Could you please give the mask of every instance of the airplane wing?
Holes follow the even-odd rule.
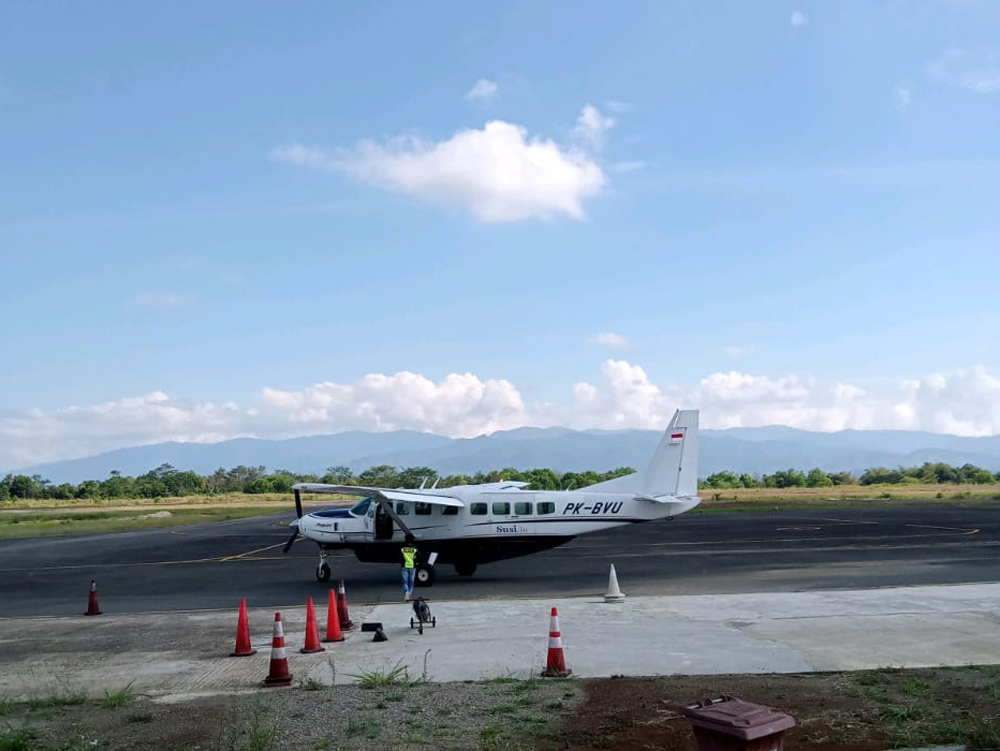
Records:
[[[367,497],[375,499],[411,502],[421,502],[436,505],[460,508],[465,505],[462,501],[451,496],[403,490],[393,490],[382,488],[342,485],[332,485],[316,483],[300,483],[293,485],[293,490],[305,492],[324,493]]]

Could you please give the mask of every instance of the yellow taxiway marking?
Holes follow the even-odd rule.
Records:
[[[279,547],[281,547],[286,543],[282,542],[274,544],[245,552],[215,559],[220,562],[224,562],[242,559],[247,556],[273,549]]]

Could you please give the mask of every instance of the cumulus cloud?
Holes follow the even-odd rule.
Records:
[[[791,13],[790,20],[790,25],[794,28],[801,28],[808,24],[808,18],[804,12],[796,10]]]
[[[940,57],[929,64],[927,70],[931,78],[937,82],[956,87],[980,94],[984,94],[1000,92],[1000,50],[969,50],[953,49],[947,51]]]
[[[619,334],[611,332],[600,333],[590,338],[589,342],[596,345],[606,347],[617,349],[623,349],[630,346],[630,341],[625,337]]]
[[[91,455],[116,448],[172,440],[194,442],[214,442],[251,433],[247,410],[231,402],[218,404],[193,402],[171,398],[161,390],[149,394],[83,406],[73,406],[50,411],[0,412],[0,466],[14,467],[48,460]]]
[[[475,101],[488,102],[493,100],[498,95],[498,85],[493,81],[481,77],[466,94],[465,99],[469,101]]]
[[[604,146],[608,132],[615,126],[615,120],[609,116],[605,116],[596,108],[588,104],[583,109],[578,117],[576,125],[573,130],[573,136],[575,140],[590,148],[598,150]]]
[[[370,374],[354,384],[320,383],[300,391],[286,391],[264,388],[260,396],[266,406],[280,413],[291,423],[328,430],[330,425],[342,425],[346,429],[377,431],[409,429],[466,437],[524,425],[527,417],[520,393],[508,380],[482,379],[472,374],[450,374],[437,384],[424,376],[408,372],[401,372],[394,375]]]
[[[526,425],[559,425],[581,428],[663,428],[676,407],[698,407],[705,427],[718,428],[779,424],[814,430],[893,428],[971,435],[1000,434],[1000,377],[980,367],[931,374],[866,388],[845,381],[826,383],[805,375],[791,374],[775,377],[734,371],[710,373],[694,383],[656,383],[641,365],[610,358],[601,365],[599,380],[577,382],[561,402],[526,404],[517,386],[504,379],[485,379],[470,373],[453,373],[436,382],[417,373],[371,374],[351,383],[322,382],[298,390],[262,389],[248,404],[191,402],[157,391],[143,396],[48,411],[0,412],[0,467],[12,468],[45,461],[83,456],[121,447],[167,441],[213,442],[239,436],[279,438],[352,430],[382,431],[407,428],[463,438]]]
[[[274,159],[291,164],[346,173],[361,181],[423,200],[469,210],[482,222],[497,223],[564,217],[585,219],[584,200],[600,195],[606,182],[603,171],[590,157],[578,150],[562,148],[552,140],[529,137],[526,128],[496,119],[480,129],[463,130],[442,142],[430,142],[415,138],[396,138],[384,144],[373,141],[363,141],[353,149],[332,152],[299,144],[284,146],[271,153]]]

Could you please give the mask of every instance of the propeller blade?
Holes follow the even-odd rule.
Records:
[[[303,514],[300,491],[297,489],[294,490],[294,495],[296,514],[298,518],[302,518]]]
[[[293,545],[297,538],[299,533],[297,525],[286,543],[283,548],[283,554],[287,554]]]

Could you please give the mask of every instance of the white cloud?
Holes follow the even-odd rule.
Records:
[[[953,49],[947,51],[940,57],[928,65],[927,70],[931,78],[937,82],[982,94],[1000,92],[1000,50],[967,50]]]
[[[590,338],[589,342],[596,345],[616,349],[623,349],[629,347],[631,343],[627,338],[619,334],[610,332],[600,333]]]
[[[191,303],[193,299],[192,295],[169,291],[142,291],[136,293],[133,297],[133,302],[143,307],[167,309],[181,307]]]
[[[465,100],[472,101],[490,102],[498,95],[498,86],[494,81],[484,78],[480,78],[470,90],[465,94]]]
[[[808,18],[804,12],[796,10],[791,13],[790,20],[790,25],[794,28],[800,28],[806,26],[808,22]]]
[[[912,90],[907,86],[899,85],[893,91],[893,102],[895,107],[900,110],[906,109],[912,101]]]
[[[262,404],[281,413],[291,423],[329,429],[329,425],[344,425],[343,429],[378,431],[408,429],[468,437],[526,424],[526,414],[520,393],[509,381],[492,379],[483,380],[472,374],[450,374],[437,384],[421,375],[403,371],[394,375],[370,374],[353,384],[320,383],[300,391],[282,391],[265,387],[261,394]]]
[[[262,389],[249,404],[193,402],[175,398],[158,391],[143,396],[48,411],[0,412],[0,467],[16,467],[45,461],[89,455],[116,448],[171,440],[209,442],[240,436],[279,438],[352,430],[377,431],[411,429],[464,437],[527,425],[561,425],[580,428],[662,428],[678,405],[702,409],[702,425],[713,428],[778,424],[817,430],[892,428],[972,435],[1000,434],[1000,378],[979,366],[863,388],[843,380],[829,384],[798,374],[773,377],[735,371],[711,373],[691,384],[655,383],[640,365],[610,358],[603,363],[598,382],[577,382],[563,402],[526,404],[517,386],[506,380],[453,373],[436,382],[416,373],[371,374],[351,383],[321,382],[299,390]]]
[[[606,140],[608,132],[615,126],[615,119],[602,114],[594,107],[588,104],[582,110],[578,117],[576,125],[573,130],[573,136],[577,141],[590,148],[597,150],[602,148]]]
[[[414,138],[398,138],[383,144],[365,140],[353,149],[331,152],[296,143],[272,151],[272,158],[287,163],[346,173],[364,182],[430,202],[467,209],[481,221],[491,223],[562,217],[585,219],[584,200],[600,195],[605,185],[605,174],[592,159],[578,150],[562,148],[552,140],[529,137],[525,127],[498,120],[487,123],[482,129],[460,131],[446,141],[429,142]]]
[[[116,448],[172,440],[196,442],[212,442],[249,434],[245,410],[230,402],[219,404],[190,402],[171,398],[160,390],[140,397],[130,397],[93,405],[69,407],[50,411],[0,412],[0,466],[14,467],[53,459],[91,455]]]
[[[755,349],[751,346],[746,346],[732,345],[724,348],[724,352],[731,358],[738,358],[747,355],[752,354]]]

